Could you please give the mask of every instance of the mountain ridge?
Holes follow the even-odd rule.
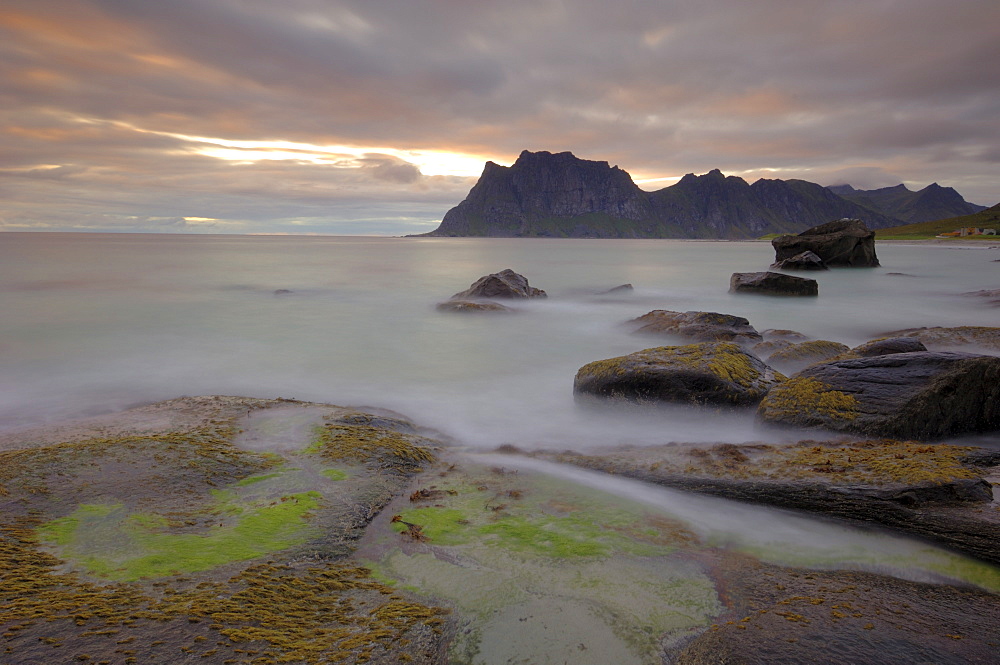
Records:
[[[569,152],[523,151],[509,168],[488,160],[480,177],[464,200],[447,212],[438,228],[422,236],[539,237],[635,238],[707,238],[748,239],[771,233],[795,233],[815,225],[846,217],[864,219],[871,229],[900,225],[901,219],[878,211],[873,204],[863,205],[838,195],[833,189],[803,180],[759,180],[751,184],[736,176],[726,176],[717,168],[703,175],[687,174],[675,184],[650,193],[638,187],[626,171],[605,161],[582,160]]]

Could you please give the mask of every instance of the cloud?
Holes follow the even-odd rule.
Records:
[[[612,11],[599,0],[513,0],[500,4],[434,0],[293,0],[278,4],[265,0],[48,0],[8,0],[0,14],[0,195],[0,214],[8,224],[197,229],[205,226],[161,220],[214,219],[227,230],[312,230],[337,232],[431,225],[466,195],[472,180],[433,173],[474,174],[486,159],[509,164],[522,149],[562,151],[617,164],[641,180],[710,170],[820,180],[854,175],[881,183],[889,176],[919,187],[938,180],[983,205],[998,201],[1000,145],[1000,47],[993,26],[1000,24],[1000,5],[979,1],[886,0],[882,2],[683,0],[669,3],[623,0]],[[434,170],[430,154],[466,156]],[[227,141],[228,145],[199,143],[192,136]],[[322,154],[309,147],[342,146]],[[283,151],[262,143],[285,142]]]

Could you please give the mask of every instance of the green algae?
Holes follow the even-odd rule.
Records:
[[[322,476],[334,481],[340,481],[345,480],[350,477],[348,473],[342,470],[334,468],[329,469],[325,469],[320,472]]]
[[[243,479],[237,482],[236,486],[242,487],[254,484],[273,478],[279,477],[283,474],[280,472],[274,472],[274,473],[254,475]]]
[[[58,547],[62,555],[77,561],[90,573],[111,579],[126,581],[207,570],[231,562],[248,560],[304,542],[313,534],[307,524],[309,514],[319,506],[320,495],[314,491],[284,496],[268,505],[246,507],[235,524],[221,523],[197,533],[171,533],[167,528],[170,522],[163,516],[144,514],[126,515],[120,504],[99,506],[83,505],[70,515],[41,525],[37,531],[43,540]],[[116,535],[122,542],[114,551],[95,554],[88,541],[100,535]],[[225,502],[229,500],[225,493],[219,493],[218,498]]]

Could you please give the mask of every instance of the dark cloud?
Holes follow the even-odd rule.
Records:
[[[1000,39],[1000,4],[983,0],[794,1],[681,0],[664,4],[645,0],[510,0],[504,3],[470,3],[457,0],[288,0],[171,0],[8,0],[0,17],[0,214],[8,228],[34,225],[105,228],[251,230],[352,232],[431,225],[466,194],[471,180],[423,175],[407,151],[452,151],[508,163],[523,149],[570,150],[582,157],[611,161],[642,179],[718,169],[746,177],[798,177],[827,183],[854,176],[859,187],[940,182],[985,205],[997,202],[1000,171]],[[229,161],[209,156],[211,145],[184,137],[340,146],[319,159],[306,147],[286,146],[280,159],[260,160],[261,147],[243,143],[224,146]]]

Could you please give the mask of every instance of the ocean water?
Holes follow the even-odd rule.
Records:
[[[184,395],[225,394],[288,398],[394,409],[473,448],[486,449],[508,442],[519,446],[580,449],[603,444],[762,440],[791,435],[757,429],[751,412],[731,413],[680,407],[631,412],[593,411],[575,405],[571,385],[582,364],[670,342],[631,334],[622,324],[653,309],[718,311],[747,317],[757,329],[790,328],[814,337],[855,345],[896,328],[943,325],[1000,325],[1000,309],[961,293],[1000,286],[1000,245],[962,246],[878,244],[882,268],[837,270],[820,274],[818,299],[790,299],[728,294],[731,272],[764,270],[774,258],[769,243],[648,240],[487,239],[0,233],[0,427],[16,427],[99,413]],[[439,312],[434,307],[485,274],[506,268],[522,273],[550,297],[517,304],[512,315],[467,315]],[[632,293],[600,295],[623,282],[635,285]]]

